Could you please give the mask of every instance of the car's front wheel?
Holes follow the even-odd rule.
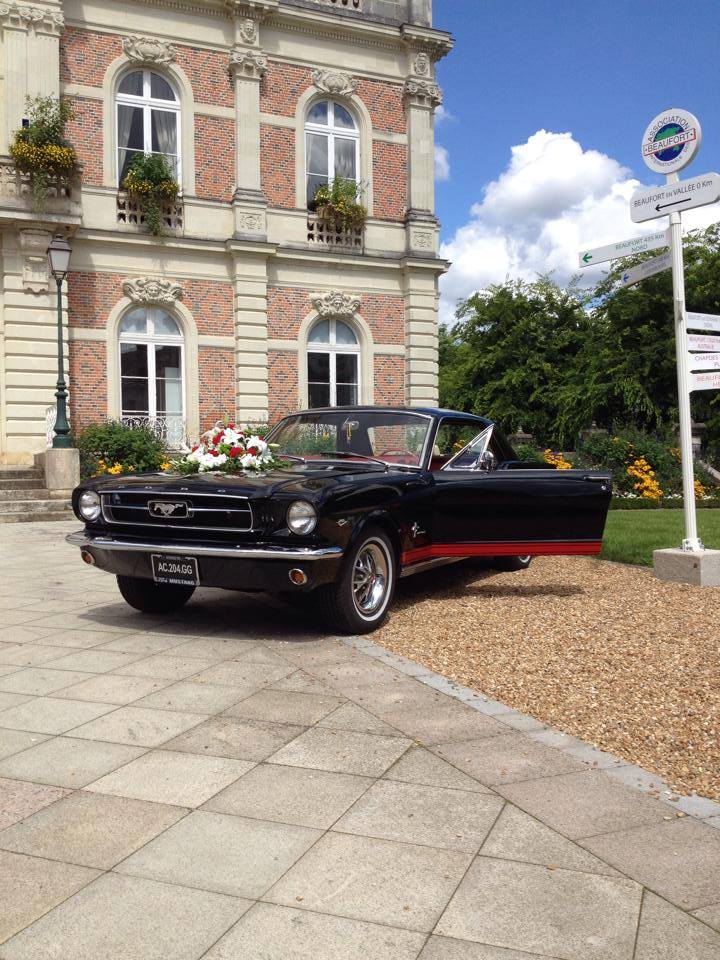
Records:
[[[150,580],[118,575],[117,582],[121,594],[128,604],[141,612],[153,614],[167,614],[175,612],[183,606],[194,593],[196,587],[166,584],[158,584]]]
[[[533,556],[501,556],[494,559],[493,565],[496,569],[504,571],[518,571],[527,569],[530,565]]]
[[[331,627],[343,633],[359,634],[371,632],[379,627],[385,619],[395,590],[397,568],[394,549],[387,535],[378,528],[368,528],[347,556],[342,575],[336,583],[320,588],[316,597],[322,614]]]

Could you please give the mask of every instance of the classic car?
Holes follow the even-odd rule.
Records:
[[[121,594],[130,605],[144,612],[166,614],[183,607],[198,586],[295,594],[311,592],[334,630],[358,634],[378,628],[388,613],[398,578],[463,558],[484,557],[503,570],[524,570],[534,555],[591,555],[599,553],[611,492],[610,476],[590,470],[559,470],[519,460],[499,426],[479,416],[432,408],[337,407],[296,413],[280,421],[267,437],[283,466],[258,473],[221,473],[210,470],[189,476],[171,472],[91,478],[73,492],[73,509],[86,528],[68,537],[87,562],[116,575]]]

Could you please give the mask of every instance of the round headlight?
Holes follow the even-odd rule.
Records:
[[[317,514],[315,509],[311,503],[299,500],[292,503],[289,508],[287,514],[287,524],[289,529],[294,533],[298,535],[305,535],[310,533],[314,530],[317,523]]]
[[[78,504],[80,514],[86,521],[94,521],[100,516],[101,510],[100,497],[93,491],[84,491],[80,496]]]

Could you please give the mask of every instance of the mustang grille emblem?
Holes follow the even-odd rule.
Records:
[[[171,517],[176,518],[187,518],[189,515],[188,504],[184,502],[154,501],[148,502],[148,510],[152,516],[167,518]]]

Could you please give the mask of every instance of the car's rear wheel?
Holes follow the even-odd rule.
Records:
[[[493,564],[496,569],[504,571],[518,571],[527,569],[530,565],[533,556],[528,555],[526,556],[506,556],[496,557]]]
[[[193,594],[196,587],[166,584],[158,584],[150,580],[118,575],[117,582],[121,594],[128,604],[141,612],[153,614],[166,614],[175,612],[183,606]]]
[[[371,632],[379,627],[385,619],[394,593],[396,581],[396,560],[392,544],[386,534],[378,528],[367,529],[347,557],[342,574],[336,583],[320,588],[316,591],[316,600],[323,616],[332,628],[344,633],[359,634]]]

